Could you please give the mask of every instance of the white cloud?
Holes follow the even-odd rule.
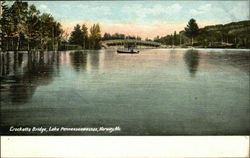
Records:
[[[169,6],[164,6],[157,4],[151,7],[145,7],[142,5],[138,5],[139,4],[135,5],[131,6],[133,7],[126,6],[121,9],[122,12],[125,13],[131,13],[137,16],[138,17],[142,18],[147,16],[148,15],[155,15],[166,14],[170,14],[178,12],[182,9],[182,6],[178,4],[174,4]]]
[[[92,13],[90,14],[96,13],[100,14],[100,13],[104,15],[108,15],[111,14],[111,9],[109,7],[105,6],[101,6],[91,7],[87,5],[79,5],[80,9],[81,7],[81,12],[88,14]]]
[[[238,4],[234,6],[231,10],[231,14],[228,14],[235,18],[234,20],[243,20],[248,19],[250,18],[249,13],[249,6],[246,2],[246,4],[242,3],[238,3]]]
[[[38,6],[38,9],[46,13],[48,13],[52,14],[51,10],[49,9],[47,5],[43,4],[42,4]]]
[[[203,5],[196,9],[192,9],[190,10],[190,14],[195,15],[203,14],[206,13],[211,10],[212,6],[211,4],[207,4]]]
[[[218,3],[217,7],[213,9],[212,15],[215,16],[220,22],[220,19],[223,19],[223,23],[227,23],[231,22],[235,21],[233,22],[244,20],[248,20],[250,19],[249,10],[249,6],[248,1],[238,1],[240,2],[233,1],[230,1],[226,2],[222,2]]]
[[[38,7],[41,9],[48,9],[48,7],[46,5],[42,4]]]
[[[179,12],[182,8],[179,4],[173,4],[173,5],[166,7],[164,7],[160,5],[156,5],[151,9],[150,10],[151,14],[163,14],[161,13],[166,14]]]
[[[169,7],[168,6],[168,11],[179,12],[182,8],[183,7],[178,4],[175,4],[173,5]]]

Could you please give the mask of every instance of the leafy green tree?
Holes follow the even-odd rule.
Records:
[[[141,37],[139,36],[136,37],[137,40],[141,40]]]
[[[88,42],[88,29],[85,24],[83,24],[81,29],[83,38],[83,46],[82,44],[83,49],[87,49],[88,47],[87,48]]]
[[[104,33],[104,35],[102,39],[103,40],[110,40],[112,38],[111,34],[107,33]]]
[[[54,26],[53,31],[53,36],[52,41],[53,39],[53,44],[54,46],[53,45],[54,50],[57,50],[60,42],[62,39],[62,37],[63,31],[61,27],[62,27],[60,23],[55,21],[54,20],[53,26],[54,24],[53,28]]]
[[[61,35],[63,31],[61,28],[61,24],[55,21],[52,15],[44,13],[45,14],[40,15],[40,11],[36,9],[34,5],[29,6],[27,2],[16,1],[14,2],[3,2],[1,3],[3,8],[3,18],[1,18],[1,23],[3,32],[2,36],[4,40],[3,47],[6,50],[19,50],[27,48],[28,50],[36,48],[40,48],[49,47],[49,43],[51,43],[50,47],[54,49],[57,44],[61,39]]]
[[[208,46],[209,39],[208,41],[209,32],[205,29],[200,29],[199,34],[197,37],[198,42],[199,40],[199,44],[200,44],[204,47]]]
[[[26,24],[27,15],[28,9],[28,4],[27,2],[15,1],[11,7],[10,8],[10,25],[13,39],[12,40],[16,39],[15,50],[19,50],[21,42],[21,36],[25,34]]]
[[[1,1],[0,3],[1,3],[2,15],[1,14],[0,25],[1,25],[0,28],[2,33],[1,34],[1,49],[4,50],[8,49],[8,44],[9,36],[11,35],[10,24],[10,11],[8,6],[5,1]]]
[[[81,27],[78,23],[74,28],[74,29],[71,33],[70,39],[69,40],[70,44],[74,44],[77,45],[82,46],[84,42],[84,37],[83,33],[81,29]]]
[[[53,50],[57,49],[55,48],[58,42],[61,38],[63,31],[61,28],[61,24],[55,21],[52,15],[50,14],[45,13],[43,14],[42,14],[40,18],[41,18],[41,26],[39,31],[40,33],[40,39],[39,37],[41,48],[44,49],[51,49]]]
[[[39,37],[41,49],[45,49],[47,50],[49,49],[48,45],[49,47],[49,42],[53,37],[54,28],[53,21],[54,23],[54,19],[50,14],[44,13],[43,13],[40,18],[41,18],[41,26],[39,32],[40,30],[40,39]]]
[[[90,48],[93,49],[99,49],[101,47],[100,42],[102,38],[101,35],[100,27],[99,24],[94,24],[90,29],[90,38],[89,36]]]
[[[40,11],[36,9],[37,8],[33,5],[32,4],[29,8],[27,18],[26,25],[27,23],[26,32],[26,37],[28,41],[27,40],[28,46],[28,50],[31,50],[29,49],[35,46],[36,38],[37,40],[40,36],[40,30],[41,22],[40,15]]]
[[[191,38],[192,42],[192,46],[193,44],[193,39],[198,36],[199,32],[199,28],[197,24],[195,19],[190,19],[190,21],[188,23],[187,27],[185,27],[185,33],[187,37]]]
[[[173,45],[177,45],[177,36],[176,31],[174,31],[173,40]]]

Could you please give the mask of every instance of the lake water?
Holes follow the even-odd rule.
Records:
[[[115,50],[98,50],[57,52],[15,53],[1,54],[1,134],[6,135],[18,134],[73,135],[246,135],[250,133],[249,102],[249,82],[250,50],[190,49],[146,49],[137,54],[117,54]],[[117,128],[121,129],[111,133],[106,131],[92,132],[80,131],[49,131],[49,127],[65,128]],[[46,127],[48,131],[41,133],[37,132],[18,132],[10,131],[11,125],[15,128],[36,127]]]

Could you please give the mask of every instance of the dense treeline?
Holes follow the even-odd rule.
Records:
[[[69,40],[67,40],[67,37],[64,37],[67,33],[63,31],[61,24],[55,20],[51,14],[43,13],[42,15],[35,5],[28,5],[28,2],[14,1],[16,2],[2,2],[2,9],[1,28],[2,32],[1,36],[2,42],[1,47],[3,51],[9,51],[32,50],[58,50],[81,49],[97,49],[101,48],[100,43],[102,38],[99,24],[95,24],[89,29],[84,25],[76,25],[73,31],[71,32]]]
[[[75,45],[77,49],[100,49],[101,47],[101,46],[100,42],[102,38],[101,33],[100,27],[99,24],[94,24],[91,28],[90,26],[89,33],[87,27],[84,23],[81,27],[78,23],[74,28],[70,35],[69,41],[68,43],[72,45]]]
[[[103,40],[112,40],[127,39],[132,39],[141,40],[141,37],[137,36],[128,36],[124,34],[118,33],[112,34],[108,33],[104,33],[104,35],[102,39]]]
[[[94,24],[88,29],[86,25],[80,26],[78,23],[70,34],[70,38],[64,37],[67,33],[63,31],[61,24],[55,20],[51,14],[42,13],[33,5],[28,5],[28,2],[14,1],[15,2],[7,1],[1,1],[2,12],[2,16],[0,21],[2,33],[1,34],[1,48],[3,51],[10,50],[57,50],[82,49],[101,49],[101,41],[110,40],[132,39],[141,40],[141,37],[137,36],[129,36],[119,33],[112,34],[106,32],[102,38],[100,24]],[[154,40],[155,42],[159,42],[165,45],[179,46],[184,47],[188,46],[207,47],[238,48],[250,48],[250,39],[249,35],[250,31],[250,20],[247,21],[235,22],[223,25],[207,26],[203,28],[199,28],[195,20],[196,19],[191,19],[183,30],[178,33],[174,32],[173,34],[162,37],[157,36]],[[151,41],[147,37],[145,41]]]
[[[250,39],[249,35],[250,31],[250,20],[246,21],[234,22],[228,24],[222,25],[207,26],[203,28],[199,28],[194,19],[191,19],[188,24],[186,28],[178,34],[175,32],[174,34],[165,36],[160,38],[161,37],[158,37],[154,38],[154,41],[162,43],[162,44],[171,45],[191,46],[191,45],[195,46],[204,47],[214,47],[235,48],[250,48]]]
[[[41,14],[39,10],[38,11],[34,5],[28,5],[28,2],[21,2],[17,1],[13,2],[6,2],[2,1],[2,9],[1,28],[2,32],[1,36],[2,40],[2,50],[57,50],[60,44],[61,38],[63,31],[60,23],[55,20],[50,14],[45,13]]]

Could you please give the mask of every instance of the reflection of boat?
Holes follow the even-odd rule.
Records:
[[[135,54],[139,53],[138,49],[137,51],[136,51],[132,49],[130,50],[117,50],[117,53],[122,53]]]

